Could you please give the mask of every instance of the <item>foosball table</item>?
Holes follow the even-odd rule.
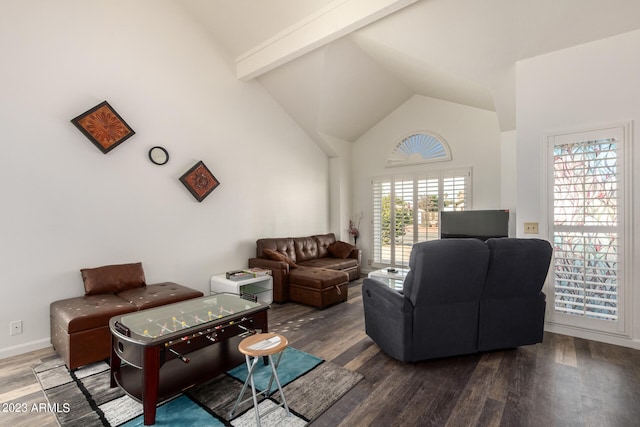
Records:
[[[110,366],[111,372],[111,387],[120,386],[128,395],[143,403],[144,425],[155,424],[156,405],[192,386],[210,379],[242,363],[244,359],[237,349],[238,344],[243,337],[258,331],[268,332],[267,313],[269,305],[244,299],[237,295],[222,293],[114,317],[109,321],[112,338]]]

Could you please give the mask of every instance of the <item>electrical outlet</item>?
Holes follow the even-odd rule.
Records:
[[[373,265],[372,264],[372,260],[371,259],[367,260],[368,267],[369,266]]]
[[[14,321],[10,322],[10,335],[17,335],[22,334],[23,330],[22,320],[16,320],[18,321]]]
[[[536,222],[525,222],[524,225],[524,233],[527,234],[538,234],[538,223]]]

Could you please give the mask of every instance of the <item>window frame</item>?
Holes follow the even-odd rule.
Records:
[[[554,325],[579,329],[587,331],[613,334],[628,337],[630,333],[630,313],[632,277],[631,263],[632,251],[632,219],[631,215],[632,199],[632,177],[631,173],[632,145],[632,122],[626,121],[606,124],[547,132],[543,133],[543,142],[545,149],[543,188],[547,194],[544,198],[543,212],[547,212],[548,236],[554,247],[554,253],[545,290],[547,297],[547,323]],[[555,310],[555,290],[556,282],[555,271],[556,261],[555,232],[565,230],[565,232],[576,231],[586,234],[592,231],[602,232],[608,227],[596,226],[554,226],[554,187],[555,183],[554,172],[555,161],[554,156],[554,148],[557,141],[567,140],[573,137],[585,140],[579,135],[596,134],[610,134],[615,130],[621,131],[623,136],[619,145],[617,158],[618,196],[620,207],[618,213],[617,235],[621,242],[618,246],[618,261],[617,288],[618,300],[617,304],[618,316],[617,320],[606,320],[563,313]]]

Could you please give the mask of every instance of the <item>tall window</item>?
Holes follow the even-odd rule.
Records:
[[[552,319],[560,323],[604,331],[619,332],[624,331],[624,306],[625,272],[625,207],[628,202],[625,197],[626,171],[624,158],[628,154],[629,126],[619,126],[590,131],[552,135],[548,139],[551,168],[551,196],[550,223],[554,247],[553,284],[554,297]]]
[[[462,210],[471,208],[471,168],[457,170],[443,171],[420,175],[379,177],[372,180],[373,204],[373,230],[374,234],[373,261],[377,264],[400,266],[408,266],[412,244],[416,242],[439,239],[439,210]]]

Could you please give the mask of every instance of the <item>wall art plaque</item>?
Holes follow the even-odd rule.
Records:
[[[135,132],[109,104],[106,100],[91,109],[71,120],[71,121],[93,144],[105,154],[107,153],[135,134]]]
[[[221,184],[202,161],[199,161],[183,175],[180,178],[180,180],[196,199],[200,202],[205,198],[216,188]]]

